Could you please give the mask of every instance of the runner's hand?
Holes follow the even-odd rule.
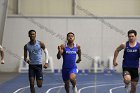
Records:
[[[61,55],[63,52],[63,50],[61,46],[58,46],[58,50]]]
[[[115,61],[113,63],[114,68],[115,67],[119,64]]]
[[[1,60],[1,64],[4,64],[4,60]]]
[[[80,63],[81,59],[77,59],[76,63]]]
[[[30,60],[28,58],[25,62],[29,64],[30,64]]]
[[[46,69],[47,67],[48,69],[48,63],[45,63],[43,67]]]

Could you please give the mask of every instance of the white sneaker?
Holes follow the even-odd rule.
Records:
[[[130,93],[131,88],[130,84],[126,85],[125,86],[126,93]]]
[[[77,87],[75,87],[77,86],[73,87],[73,93],[78,93]]]

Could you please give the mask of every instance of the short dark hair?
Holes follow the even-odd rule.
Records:
[[[69,34],[73,34],[75,36],[73,32],[69,32],[68,34],[67,32],[67,38]]]
[[[133,30],[129,30],[128,33],[128,37],[129,35],[129,34],[134,33],[135,36],[137,36],[137,32],[136,31],[132,29]]]
[[[28,34],[29,36],[31,32],[35,32],[36,34],[36,31],[34,30],[29,30]]]

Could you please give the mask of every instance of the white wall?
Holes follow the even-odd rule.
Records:
[[[9,4],[8,5],[8,15],[17,15],[18,11],[18,1],[20,0],[8,0]]]
[[[8,0],[0,0],[0,44],[2,44],[2,40],[3,34],[5,23],[7,11]]]
[[[59,16],[64,15],[71,15],[72,13],[72,0],[58,0],[60,1],[56,0],[8,0],[10,1],[9,6],[9,15],[17,14],[17,10],[19,10],[19,12],[25,15],[61,15]]]
[[[140,0],[76,0],[78,5],[90,11],[96,15],[101,16],[139,16],[140,14],[140,7],[139,9],[140,5]],[[86,15],[84,14],[80,11],[76,9],[77,10],[76,15]]]
[[[73,2],[75,1],[79,5],[85,9],[89,10],[90,11],[96,15],[101,16],[139,16],[140,14],[140,0],[9,0],[10,1],[9,6],[12,9],[9,9],[9,15],[13,14],[17,14],[17,10],[19,10],[22,14],[27,15],[56,15],[63,16],[72,15],[73,9]],[[75,9],[75,15],[83,15],[88,16],[84,14],[76,8]],[[18,7],[17,2],[19,1],[19,9],[17,9]]]
[[[108,57],[113,55],[113,53],[116,47],[123,42],[127,40],[126,36],[122,35],[118,32],[116,30],[112,29],[105,24],[100,21],[98,20],[100,19],[85,17],[46,17],[42,18],[38,17],[18,17],[14,16],[12,17],[8,17],[3,37],[3,46],[7,48],[6,49],[19,56],[23,56],[23,47],[29,40],[28,35],[28,31],[31,29],[35,29],[37,32],[37,39],[43,41],[48,49],[49,53],[53,58],[54,63],[54,67],[60,69],[62,64],[62,60],[57,60],[56,58],[57,50],[57,46],[65,42],[60,38],[61,36],[66,37],[66,34],[71,31],[75,33],[76,38],[75,42],[81,45],[82,53],[87,54],[84,58],[82,55],[82,62],[78,65],[79,69],[81,69],[90,68],[91,64],[91,60],[88,59],[90,58],[86,58],[88,56],[92,57],[99,56],[106,62]],[[113,18],[104,18],[105,21],[127,33],[128,30],[133,29],[137,30],[138,34],[140,34],[140,19],[138,16],[137,18],[133,17],[126,18],[124,17],[120,18],[116,18],[112,17]],[[5,55],[5,65],[0,65],[0,71],[7,72],[16,72],[18,68],[19,64],[19,59],[18,59],[10,53],[6,52]],[[121,57],[123,52],[121,52],[119,56],[119,62],[121,66],[121,64],[122,57]],[[138,39],[140,42],[140,35],[138,35]],[[122,66],[118,67],[119,70]]]

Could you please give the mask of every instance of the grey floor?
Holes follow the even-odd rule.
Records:
[[[8,73],[0,72],[0,84],[1,84],[17,76],[19,74],[15,72],[13,73]]]

